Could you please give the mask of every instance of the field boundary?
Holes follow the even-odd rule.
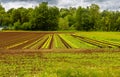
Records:
[[[27,49],[21,50],[19,49],[13,50],[1,49],[0,52],[0,54],[18,54],[31,53],[90,53],[97,52],[95,53],[99,52],[97,53],[102,52],[120,52],[120,49],[48,49],[34,50]]]

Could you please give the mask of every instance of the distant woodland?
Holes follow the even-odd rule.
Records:
[[[3,29],[18,30],[34,30],[43,31],[47,31],[70,30],[87,31],[120,31],[120,12],[118,11],[113,11],[105,10],[101,11],[99,6],[95,4],[90,4],[92,5],[85,8],[80,6],[77,8],[73,7],[67,8],[59,8],[55,6],[48,6],[48,4],[47,2],[43,2],[34,8],[28,8],[28,9],[23,7],[16,9],[13,8],[7,11],[5,11],[5,7],[4,9],[2,5],[0,5],[0,26],[3,27],[5,28]]]

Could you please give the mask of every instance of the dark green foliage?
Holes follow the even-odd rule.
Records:
[[[30,22],[26,22],[22,24],[22,29],[25,30],[31,30],[31,26],[32,26]]]
[[[76,29],[79,30],[86,30],[87,31],[92,29],[94,25],[95,24],[91,22],[90,18],[91,18],[89,14],[90,13],[89,10],[88,10],[84,8],[79,7],[77,11],[77,15],[76,16],[77,22]]]
[[[33,17],[32,25],[32,29],[35,30],[47,30],[48,26],[47,28],[48,23],[47,25],[48,14],[49,12],[48,13],[48,8],[47,3],[41,3],[43,4],[38,4],[40,5],[36,7],[33,12],[32,19]]]
[[[47,3],[43,3],[41,4],[37,7],[35,9],[33,12],[32,18],[34,19],[30,22],[32,22],[32,29],[35,30],[47,30],[45,31],[50,30],[56,30],[58,28],[58,24],[59,10],[57,7],[48,7]]]
[[[19,30],[22,29],[19,19],[18,21],[14,23],[14,28],[15,30]]]
[[[56,7],[50,7],[48,13],[48,17],[47,24],[48,22],[47,26],[48,24],[48,30],[57,30],[58,29],[58,25],[59,13],[59,9]]]
[[[0,26],[2,26],[4,22],[5,10],[0,3]]]
[[[94,4],[86,8],[81,7],[75,8],[72,7],[68,8],[63,8],[59,9],[58,7],[52,6],[52,7],[47,5],[49,4],[47,2],[43,2],[34,8],[29,8],[27,9],[22,7],[17,9],[12,8],[6,12],[4,8],[0,4],[0,26],[10,27],[9,28],[9,29],[22,30],[41,30],[45,31],[62,30],[71,30],[88,31],[120,31],[120,12],[118,11],[107,11],[109,10],[100,11],[100,9],[98,5]]]

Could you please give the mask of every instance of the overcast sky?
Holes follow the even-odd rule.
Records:
[[[105,9],[112,10],[119,10],[120,12],[120,0],[0,0],[0,1],[3,6],[7,10],[11,8],[26,7],[24,8],[34,7],[39,4],[39,3],[43,1],[47,1],[49,4],[50,5],[57,6],[61,8],[62,7],[68,7],[66,8],[70,7],[74,7],[83,6],[84,7],[89,6],[94,3],[99,5],[102,10],[107,10]]]

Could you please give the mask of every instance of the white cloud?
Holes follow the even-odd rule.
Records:
[[[102,10],[107,10],[105,9],[110,10],[119,10],[120,12],[120,1],[118,0],[58,0],[58,2],[57,6],[62,7],[68,7],[73,6],[74,7],[83,6],[84,7],[92,5],[90,4],[95,4],[99,5]]]
[[[1,3],[3,6],[3,8],[4,6],[6,10],[9,10],[11,8],[17,8],[22,7],[29,8],[34,7],[39,3],[33,2],[28,2],[20,1],[22,2],[15,1],[17,2],[13,2]]]
[[[104,9],[113,10],[120,10],[120,1],[118,0],[56,0],[58,1],[54,0],[45,0],[47,1],[51,4],[48,5],[54,5],[60,7],[68,7],[66,8],[70,7],[74,7],[83,6],[84,7],[89,6],[94,3],[98,4],[100,7],[100,8],[104,10]],[[2,3],[3,7],[7,8],[5,9],[7,10],[11,8],[26,7],[24,8],[34,7],[40,3],[38,2],[44,1],[42,0],[30,0],[24,1],[26,0],[19,1],[21,0],[16,1],[8,0],[4,0],[4,2],[1,1],[1,5]]]
[[[70,6],[75,7],[81,6],[85,7],[90,5],[90,3],[86,2],[83,1],[85,0],[59,0],[58,4],[57,5],[57,6],[62,7],[72,7]]]

